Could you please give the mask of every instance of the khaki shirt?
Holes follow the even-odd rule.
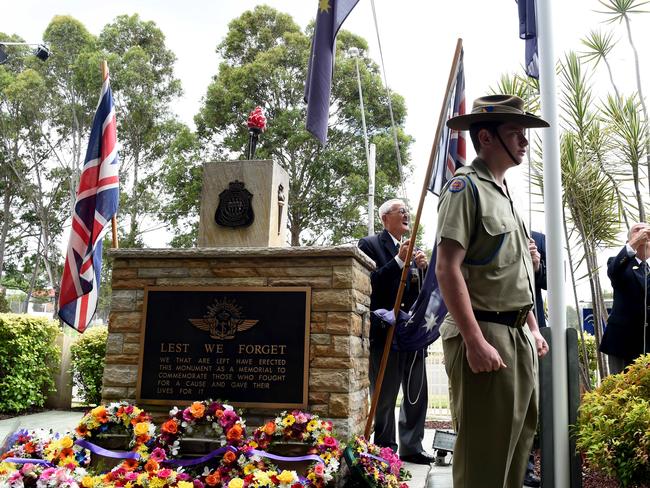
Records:
[[[467,251],[465,260],[461,266],[461,271],[466,282],[473,309],[489,311],[512,311],[533,304],[534,274],[532,261],[528,247],[529,235],[523,220],[517,212],[511,199],[496,183],[485,162],[478,158],[470,164],[457,170],[454,178],[450,180],[441,193],[438,210],[437,241],[446,238],[456,241]],[[476,187],[479,204],[478,216],[472,181]]]

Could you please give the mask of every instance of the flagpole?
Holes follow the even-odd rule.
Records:
[[[564,272],[562,252],[563,230],[561,166],[560,164],[558,106],[557,97],[556,65],[552,33],[552,0],[536,1],[537,9],[540,69],[540,89],[542,116],[551,125],[542,134],[544,169],[543,173],[544,185],[544,198],[546,230],[549,319],[552,352],[551,359],[553,386],[553,430],[554,480],[556,486],[569,486],[569,427],[565,300],[564,293]]]
[[[118,249],[119,247],[117,229],[116,213],[111,218],[112,238],[112,248]],[[104,82],[108,74],[108,68],[107,61],[103,60],[101,64],[102,76],[102,85]]]
[[[453,87],[458,71],[459,63],[462,51],[462,39],[458,38],[456,48],[451,67],[448,81],[428,164],[415,219],[412,226],[408,249],[393,310],[393,316],[397,319],[405,287],[408,272],[415,244],[420,218],[430,179],[434,163],[438,157],[439,140],[447,118],[447,110],[453,91]],[[367,440],[369,438],[375,413],[379,399],[387,362],[390,352],[395,328],[394,324],[388,329],[381,362],[376,380],[364,434]]]

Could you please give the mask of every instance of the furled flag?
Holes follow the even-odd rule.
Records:
[[[318,0],[318,9],[308,68],[304,99],[307,104],[307,118],[306,127],[324,146],[327,141],[327,136],[334,54],[336,36],[342,24],[359,0]]]
[[[466,159],[466,137],[464,131],[452,130],[445,126],[439,145],[438,156],[435,167],[429,186],[429,191],[438,196],[448,180],[452,177],[458,167],[465,165]],[[454,95],[450,100],[450,104],[447,110],[448,118],[460,115],[465,114],[465,85],[463,61],[463,53],[461,52],[455,84]]]
[[[527,75],[535,79],[539,79],[539,61],[537,43],[536,5],[535,0],[517,0],[519,16],[519,35],[521,39],[525,39],[525,68]]]
[[[84,331],[94,315],[97,305],[100,280],[102,253],[102,239],[109,227],[113,216],[117,212],[119,198],[118,163],[116,133],[116,118],[109,78],[107,69],[98,105],[94,118],[84,164],[81,175],[73,214],[70,237],[62,279],[59,300],[59,315],[62,320],[80,332]]]
[[[419,350],[435,341],[439,336],[439,328],[447,312],[447,308],[443,300],[435,272],[437,247],[434,243],[432,255],[418,298],[409,311],[410,316],[403,329],[406,333],[400,334],[400,327],[396,328],[396,333],[399,346],[401,350]],[[457,131],[446,128],[443,136],[438,154],[437,170],[433,177],[429,190],[438,195],[447,182],[454,174],[457,168],[464,165],[466,160],[466,141],[464,131]],[[454,92],[453,102],[448,109],[449,117],[465,114],[465,85],[463,61],[463,55],[461,51]]]

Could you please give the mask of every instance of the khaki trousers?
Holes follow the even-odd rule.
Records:
[[[537,423],[537,356],[533,338],[527,326],[517,329],[496,323],[478,322],[486,340],[496,348],[507,367],[491,373],[472,373],[466,358],[465,344],[460,334],[443,340],[445,364],[450,383],[452,415],[456,418],[458,434],[454,450],[453,471],[454,488],[522,488],[527,463]]]

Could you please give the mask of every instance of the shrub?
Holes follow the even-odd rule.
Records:
[[[60,362],[60,352],[54,343],[59,331],[55,322],[47,319],[27,315],[7,314],[0,314],[0,412],[20,412],[30,408],[43,406],[47,395],[54,387],[54,374]]]
[[[74,384],[79,388],[79,392],[86,403],[91,404],[99,404],[101,401],[101,394],[102,382],[108,333],[107,327],[103,326],[98,326],[87,329],[75,342],[71,347],[71,370]]]
[[[0,293],[0,313],[6,313],[10,312],[10,308],[9,303],[4,294]]]
[[[598,373],[597,356],[597,351],[595,339],[594,337],[584,332],[585,345],[587,351],[588,363],[587,365],[584,359],[582,341],[578,334],[578,351],[580,364],[584,366],[588,366],[588,374],[590,382],[590,388],[597,384]]]
[[[605,378],[600,387],[591,393],[585,394],[579,412],[576,440],[577,446],[589,460],[590,464],[610,476],[617,478],[623,487],[639,485],[650,480],[650,391],[650,353],[637,359],[627,372]]]

